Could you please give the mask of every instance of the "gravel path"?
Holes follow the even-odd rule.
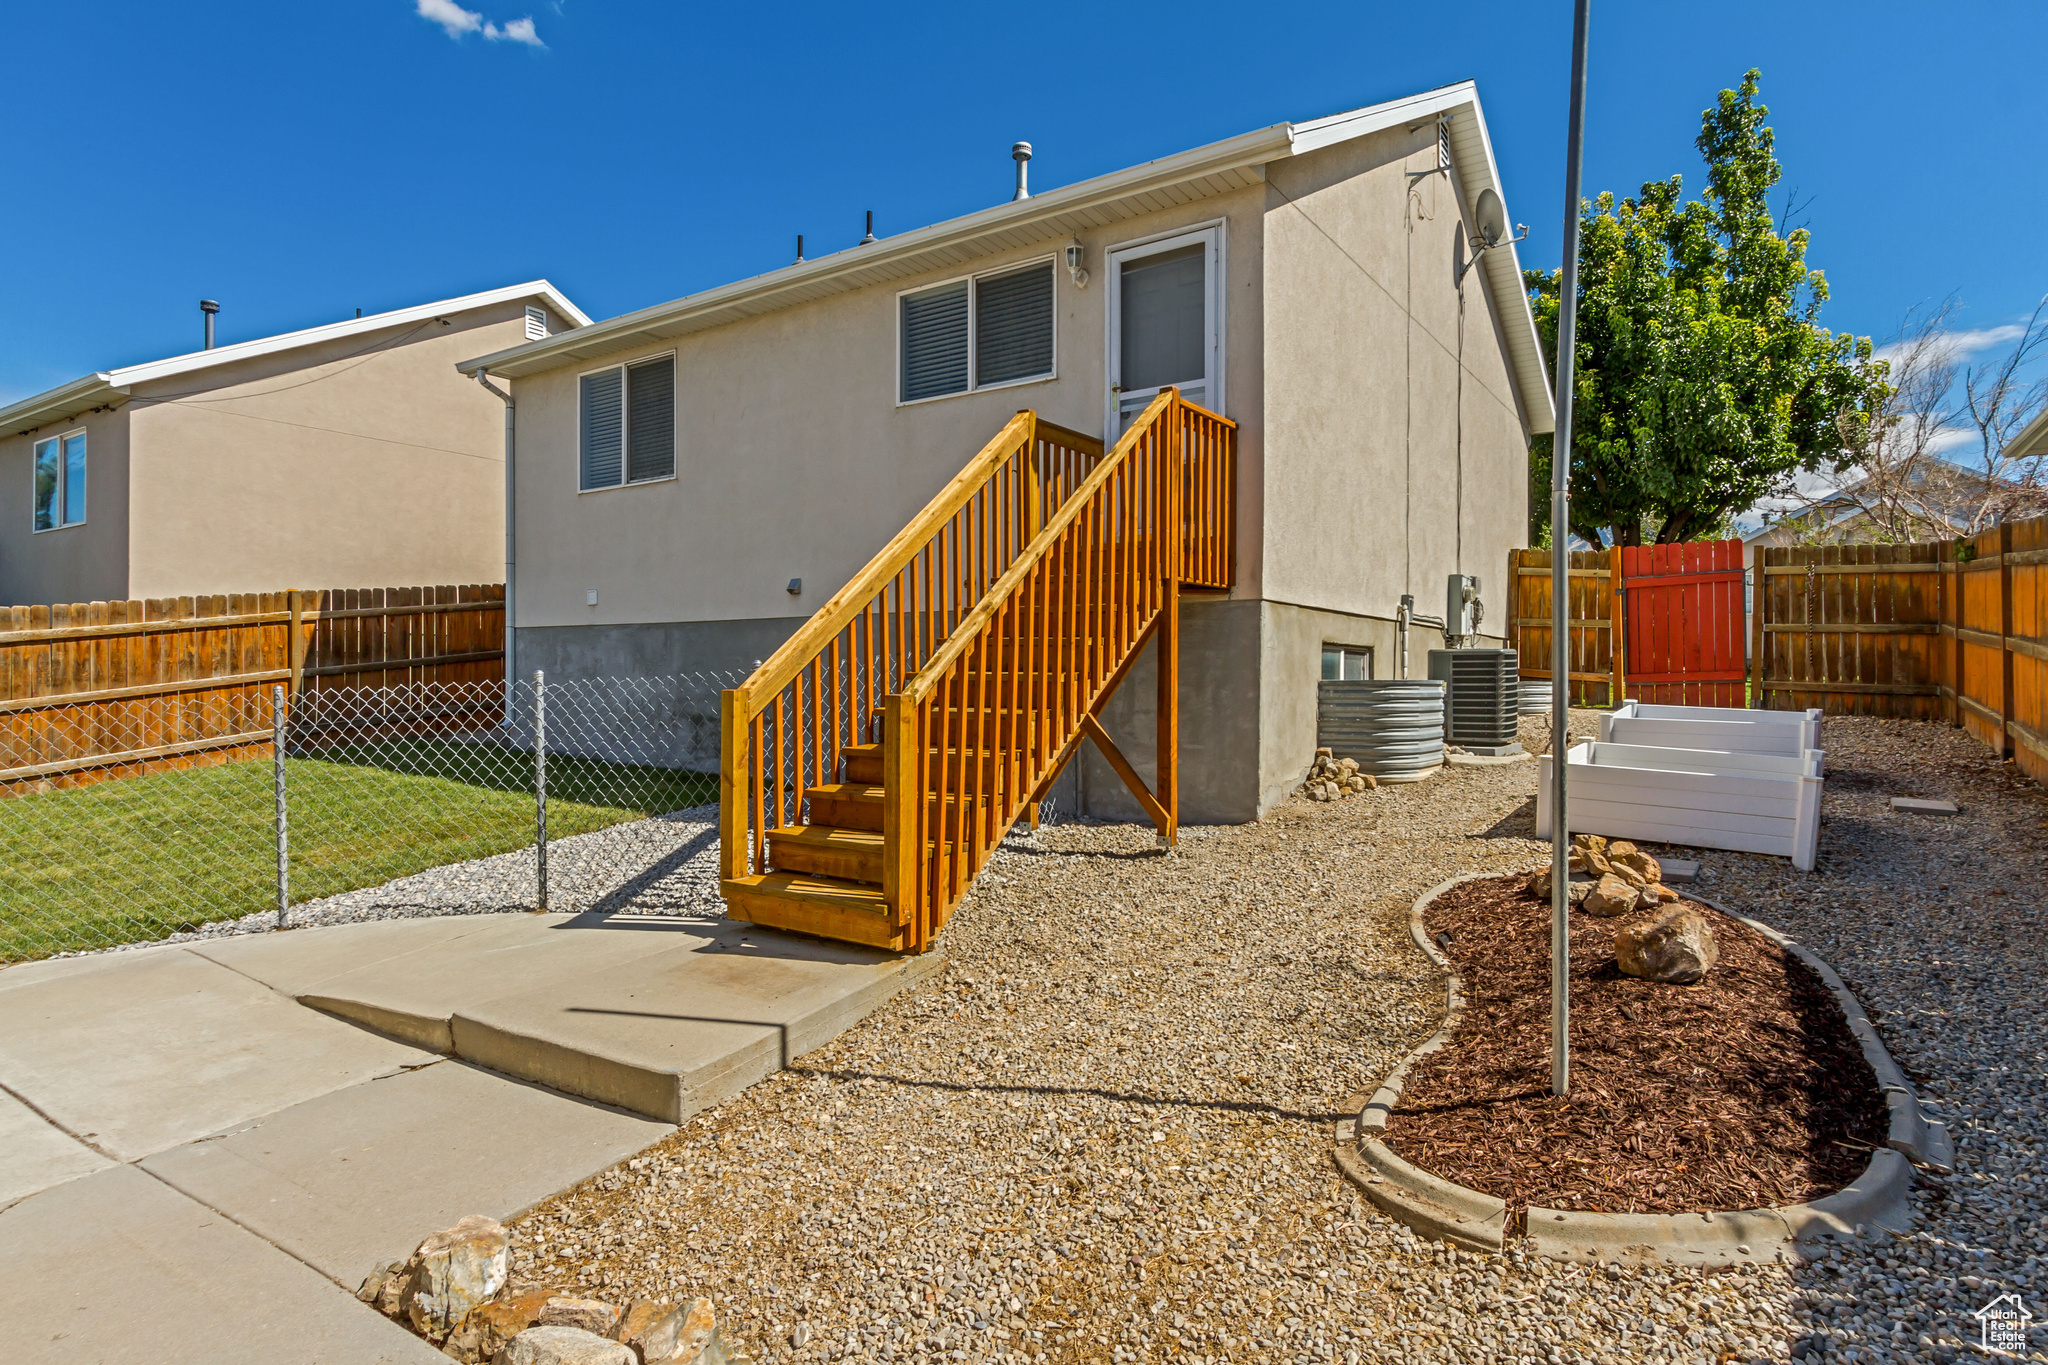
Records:
[[[1255,826],[1187,830],[1179,853],[1161,857],[1143,827],[1067,825],[1005,847],[945,933],[946,972],[637,1159],[538,1209],[520,1224],[516,1278],[599,1287],[611,1296],[713,1292],[740,1347],[766,1360],[1333,1361],[1785,1360],[1793,1347],[1828,1361],[1948,1360],[1975,1331],[1969,1312],[2010,1287],[2039,1309],[2043,1108],[2039,922],[2048,799],[1946,727],[1832,719],[1821,872],[1804,877],[1779,860],[1707,851],[1704,892],[1807,938],[1852,981],[1901,1063],[1922,1074],[1957,1134],[1961,1166],[1942,1193],[1921,1196],[1922,1233],[1805,1268],[1628,1272],[1461,1253],[1418,1239],[1365,1205],[1332,1170],[1330,1124],[1343,1098],[1370,1085],[1441,1017],[1441,984],[1404,935],[1408,903],[1453,873],[1531,867],[1535,764],[1469,769],[1329,806],[1292,801]],[[1954,794],[1966,814],[1943,824],[1888,815],[1882,796]]]

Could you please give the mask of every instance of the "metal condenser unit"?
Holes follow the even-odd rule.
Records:
[[[1519,709],[1518,654],[1510,649],[1468,648],[1428,651],[1429,676],[1446,684],[1446,740],[1473,753],[1500,755],[1518,752],[1517,732]]]

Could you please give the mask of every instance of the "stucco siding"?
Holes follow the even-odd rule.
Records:
[[[125,598],[128,568],[129,467],[129,419],[125,408],[85,413],[25,434],[9,434],[0,439],[0,606],[56,604]],[[87,475],[86,520],[80,524],[38,532],[33,531],[35,443],[81,429],[87,434]]]
[[[808,617],[851,577],[1022,407],[1089,433],[1105,429],[1106,249],[1167,231],[1219,219],[1226,220],[1226,408],[1233,418],[1256,413],[1259,405],[1257,247],[1262,197],[1255,188],[1122,222],[1082,236],[1094,279],[1080,291],[1056,268],[1056,378],[904,406],[895,401],[898,292],[1054,254],[1066,239],[972,260],[948,271],[841,295],[513,381],[519,416],[517,615],[521,628]],[[669,481],[578,493],[576,430],[579,374],[672,349],[677,353],[678,477]],[[1257,442],[1240,447],[1241,488],[1257,487]],[[803,580],[800,595],[785,591],[792,578]]]
[[[1265,224],[1265,478],[1263,596],[1280,602],[1362,616],[1392,617],[1405,591],[1425,614],[1441,612],[1447,577],[1454,572],[1479,574],[1490,607],[1506,602],[1499,578],[1507,549],[1522,543],[1526,521],[1526,439],[1494,316],[1494,304],[1477,269],[1464,276],[1462,321],[1455,273],[1466,243],[1455,187],[1435,166],[1435,127],[1429,124],[1347,143],[1270,167]],[[1487,634],[1500,634],[1498,611],[1486,623]]]
[[[252,360],[205,374],[203,390],[191,375],[138,390],[128,407],[134,451],[130,481],[136,514],[129,525],[129,595],[145,597],[306,587],[376,586],[499,581],[503,578],[503,405],[453,368],[457,360],[523,336],[524,303],[513,302],[399,329]]]

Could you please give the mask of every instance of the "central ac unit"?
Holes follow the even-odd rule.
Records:
[[[1519,712],[1518,655],[1513,649],[1431,649],[1428,659],[1429,676],[1446,684],[1446,741],[1474,753],[1502,756],[1521,752],[1517,737]]]

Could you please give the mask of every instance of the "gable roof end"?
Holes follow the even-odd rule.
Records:
[[[0,409],[0,434],[15,434],[73,416],[126,396],[133,385],[380,330],[527,298],[540,300],[578,328],[590,325],[591,319],[544,279],[396,310],[91,374]]]
[[[463,372],[516,378],[654,343],[833,295],[953,266],[1004,249],[1023,247],[1262,182],[1268,163],[1441,115],[1450,114],[1452,151],[1464,194],[1474,201],[1488,187],[1505,199],[1474,83],[1467,82],[1304,123],[1283,123],[865,245],[851,248],[617,317],[577,331],[459,362]],[[1511,373],[1532,433],[1548,433],[1555,425],[1549,378],[1512,244],[1480,257],[1480,266],[1502,319]]]

